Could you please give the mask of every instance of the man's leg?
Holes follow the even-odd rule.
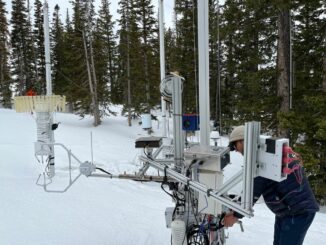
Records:
[[[315,213],[311,213],[307,214],[295,216],[276,217],[274,227],[274,241],[273,245],[302,245],[307,231],[311,224],[314,218]]]

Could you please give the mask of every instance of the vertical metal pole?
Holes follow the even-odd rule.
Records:
[[[222,134],[222,117],[221,100],[221,73],[220,56],[220,43],[221,45],[220,38],[220,28],[219,30],[220,23],[219,14],[220,16],[219,5],[219,1],[217,1],[218,6],[217,7],[218,11],[217,16],[218,23],[217,24],[218,46],[218,98],[219,122],[219,133]]]
[[[46,80],[46,95],[48,96],[52,95],[52,87],[51,72],[50,51],[50,46],[49,29],[48,8],[48,4],[46,0],[44,0],[44,7],[43,5],[44,13],[44,38],[45,54],[45,58]],[[54,146],[51,146],[51,155],[49,155],[49,160],[48,164],[49,172],[49,177],[53,177],[55,175],[55,171],[54,150]],[[49,127],[50,137],[51,143],[54,143],[54,133],[51,127],[53,123],[53,117],[52,112],[49,112],[50,116],[49,123]]]
[[[161,82],[165,77],[165,57],[164,28],[164,11],[163,0],[158,0],[159,2],[159,27],[160,47],[160,74]],[[162,118],[162,136],[165,137],[167,136],[167,130],[166,123],[167,125],[166,114],[166,101],[161,96],[161,104],[162,110],[161,108]]]
[[[254,177],[256,176],[257,162],[257,157],[259,141],[260,133],[260,122],[250,122],[245,124],[244,145],[244,161],[243,182],[242,207],[247,210],[251,210],[253,203],[253,187]]]
[[[181,77],[177,76],[173,76],[173,91],[172,95],[173,115],[173,133],[174,139],[174,159],[176,167],[176,170],[180,172],[182,168],[183,159],[184,153],[184,141],[182,131],[182,94],[181,83],[182,85]]]
[[[200,146],[209,146],[209,141],[210,129],[209,124],[210,112],[209,89],[209,32],[208,23],[209,15],[208,0],[197,1],[198,7],[198,41],[199,73],[199,100],[200,122]]]
[[[51,71],[50,52],[50,47],[49,32],[49,28],[48,9],[48,4],[46,0],[45,0],[43,8],[44,8],[44,38],[45,54],[45,58],[46,78],[46,95],[52,95],[52,90]]]

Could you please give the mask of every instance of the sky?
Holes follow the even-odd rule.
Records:
[[[122,245],[126,244],[141,245],[165,245],[170,244],[171,230],[166,227],[164,210],[175,205],[167,194],[161,189],[160,184],[151,182],[137,182],[129,180],[81,176],[65,193],[53,193],[45,192],[42,186],[36,184],[39,174],[43,173],[45,165],[37,161],[34,155],[34,144],[37,135],[35,114],[25,113],[17,113],[13,110],[0,108],[0,235],[0,245],[88,245],[92,244],[107,245]],[[147,135],[142,129],[137,120],[133,120],[133,127],[128,127],[127,118],[121,115],[122,106],[109,108],[117,112],[117,116],[106,117],[100,126],[93,128],[93,118],[87,116],[82,120],[76,115],[65,113],[54,113],[54,122],[61,122],[55,133],[55,142],[64,144],[82,162],[91,160],[90,132],[92,132],[94,150],[93,154],[94,164],[114,174],[133,173],[138,171],[142,165],[137,158],[142,154],[142,149],[135,149],[135,139]],[[226,245],[272,245],[274,216],[262,201],[254,205],[254,218],[242,218],[244,233],[237,224],[233,227],[226,230],[228,237]],[[55,151],[56,174],[51,183],[47,186],[47,190],[61,190],[67,186],[70,179],[67,154],[64,150],[56,146]],[[308,245],[325,244],[326,238],[326,214],[318,212],[313,223],[308,231],[304,244]],[[225,180],[241,168],[242,157],[239,153],[231,152],[231,164],[227,166],[223,173]],[[71,173],[72,179],[77,176],[79,164],[73,160]],[[160,135],[159,123],[153,120],[154,135]],[[228,145],[228,139],[223,137],[218,145]],[[149,169],[147,174],[157,174],[157,170]],[[37,184],[44,183],[42,177]],[[191,140],[197,141],[195,137]],[[163,119],[158,115],[159,120]]]

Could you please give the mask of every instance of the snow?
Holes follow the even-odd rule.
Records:
[[[12,110],[0,109],[0,221],[0,244],[9,245],[60,245],[117,244],[163,245],[170,244],[170,230],[166,228],[164,212],[166,207],[174,206],[169,196],[162,191],[159,184],[150,182],[144,183],[128,180],[88,177],[82,176],[64,193],[46,193],[41,186],[35,184],[43,165],[37,162],[34,156],[34,143],[36,139],[36,124],[34,115],[23,113],[19,114]],[[133,122],[134,127],[128,127],[126,119],[122,116],[110,117],[104,120],[102,125],[96,128],[92,127],[92,118],[86,118],[81,120],[77,115],[59,113],[55,115],[55,122],[61,122],[55,133],[56,142],[65,144],[81,161],[91,160],[90,134],[92,131],[94,164],[114,174],[125,173],[133,173],[139,169],[140,165],[138,158],[140,151],[134,148],[135,139],[144,134],[137,121]],[[245,233],[241,232],[238,225],[228,229],[229,238],[226,244],[272,244],[274,216],[263,204],[255,204],[255,218],[243,218]],[[56,175],[48,189],[63,189],[69,182],[67,153],[56,147]],[[318,213],[306,236],[305,245],[322,244],[326,239],[326,214]],[[241,156],[231,155],[232,164],[227,168],[230,173],[234,172]],[[78,164],[73,160],[73,177],[77,176],[78,170]],[[152,168],[151,173],[157,173]],[[224,138],[221,143],[226,144]]]

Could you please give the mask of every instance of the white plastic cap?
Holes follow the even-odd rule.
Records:
[[[212,131],[210,134],[210,138],[214,140],[215,139],[220,139],[220,135],[218,131]]]

